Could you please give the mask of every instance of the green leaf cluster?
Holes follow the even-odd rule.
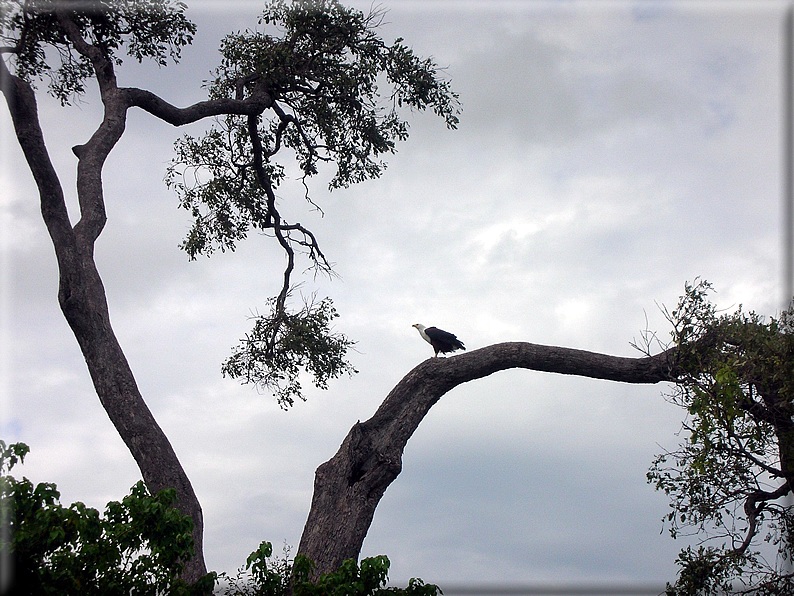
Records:
[[[193,555],[192,520],[173,508],[177,493],[171,488],[152,496],[141,481],[120,502],[112,501],[107,504],[104,514],[79,502],[66,507],[59,503],[60,494],[53,483],[32,484],[26,477],[19,480],[9,474],[12,467],[23,460],[29,449],[22,443],[8,445],[0,440],[0,508],[4,524],[11,532],[0,534],[0,554],[13,560],[13,593],[28,594],[119,596],[171,595],[184,596],[200,593],[212,585],[212,574],[191,588],[178,578],[186,560]]]
[[[31,83],[43,78],[49,79],[49,92],[65,105],[84,93],[86,80],[94,76],[94,66],[88,57],[76,51],[72,42],[57,18],[59,13],[67,14],[76,25],[82,38],[96,47],[117,64],[122,63],[117,52],[124,47],[127,54],[137,60],[150,59],[165,67],[169,58],[176,62],[180,57],[182,48],[191,43],[197,27],[183,15],[187,5],[180,1],[163,0],[3,0],[0,4],[0,36],[14,65],[16,75]],[[49,59],[57,55],[56,66],[51,66]]]
[[[794,423],[792,405],[794,394],[794,335],[791,324],[794,310],[768,320],[754,313],[743,313],[741,306],[733,313],[720,313],[708,299],[711,285],[701,280],[687,286],[678,306],[667,315],[673,326],[672,337],[676,348],[672,368],[677,380],[669,400],[687,413],[681,432],[683,440],[676,450],[657,455],[648,473],[647,481],[670,497],[670,512],[664,517],[672,536],[694,535],[717,546],[683,550],[678,560],[682,572],[672,594],[709,594],[737,582],[747,585],[777,585],[788,577],[781,570],[781,562],[792,559],[792,510],[781,498],[790,493],[794,474]],[[758,548],[762,539],[778,547],[777,563],[760,556]]]
[[[109,596],[193,596],[208,594],[216,587],[225,596],[436,596],[442,592],[437,586],[412,578],[406,588],[386,587],[389,559],[383,555],[364,559],[358,564],[353,560],[345,561],[338,571],[315,578],[313,562],[301,554],[291,561],[287,547],[282,558],[274,559],[271,543],[263,541],[233,578],[225,573],[209,573],[193,585],[188,585],[178,578],[184,562],[193,553],[192,520],[174,509],[175,491],[170,489],[151,495],[141,481],[120,502],[110,501],[102,514],[78,501],[66,508],[59,503],[60,494],[53,483],[32,484],[27,478],[19,480],[10,475],[11,468],[23,462],[30,449],[23,443],[7,444],[0,439],[0,520],[7,531],[0,532],[0,557],[12,561],[10,595]]]
[[[303,399],[300,377],[302,371],[309,373],[315,386],[325,390],[329,380],[345,374],[353,374],[357,371],[345,359],[347,351],[353,344],[346,336],[332,332],[332,322],[339,316],[330,299],[326,298],[319,302],[307,301],[299,311],[293,313],[276,307],[277,298],[269,301],[272,309],[269,315],[256,317],[253,329],[246,337],[222,366],[223,373],[231,378],[242,380],[274,393],[279,404],[285,409],[294,404],[295,397]]]
[[[248,558],[244,569],[239,570],[237,576],[232,578],[221,573],[220,579],[228,581],[223,596],[285,596],[291,592],[294,596],[437,596],[442,593],[438,586],[424,583],[421,579],[412,578],[406,588],[386,587],[390,560],[384,555],[363,559],[360,564],[351,559],[344,562],[337,571],[324,574],[314,580],[314,566],[311,560],[299,554],[291,562],[286,551],[283,558],[272,561],[272,545],[268,542],[263,542]]]
[[[421,579],[411,578],[406,588],[386,587],[390,562],[384,554],[363,559],[359,565],[352,559],[346,560],[337,571],[322,575],[316,582],[310,580],[311,561],[304,559],[300,566],[296,560],[295,568],[295,596],[436,596],[442,592],[435,584],[425,584]]]
[[[268,208],[266,191],[254,174],[251,157],[252,151],[250,136],[235,116],[217,120],[217,125],[199,139],[187,134],[175,143],[175,158],[168,167],[165,179],[167,185],[178,193],[180,207],[191,213],[193,224],[181,246],[193,261],[199,254],[210,255],[217,249],[223,252],[235,250],[237,242],[245,239],[252,228],[262,231],[272,227],[272,214]],[[263,166],[272,188],[276,189],[285,176],[281,164],[268,161]]]
[[[419,58],[399,39],[389,46],[375,32],[382,20],[382,13],[367,14],[344,6],[335,0],[276,0],[267,6],[259,20],[271,32],[247,31],[228,36],[221,45],[222,62],[210,87],[210,97],[233,97],[240,80],[247,80],[250,88],[262,83],[269,94],[300,125],[286,129],[284,144],[295,151],[304,175],[316,174],[318,161],[331,160],[337,164],[337,172],[330,184],[333,189],[378,176],[385,166],[375,159],[378,155],[395,151],[395,141],[407,138],[409,124],[398,115],[396,108],[404,105],[419,110],[430,108],[453,129],[458,123],[459,103],[448,82],[438,77],[438,68],[432,60]],[[264,128],[274,134],[283,122],[276,117]],[[388,88],[387,98],[381,95],[381,84]]]
[[[696,550],[689,546],[680,552],[676,562],[683,569],[674,585],[668,584],[665,592],[666,596],[722,596],[733,591],[733,577],[742,573],[742,565],[746,564],[745,557],[724,557],[719,549],[705,547],[701,545]]]
[[[789,596],[794,593],[794,575],[787,573],[756,573],[752,575],[747,570],[752,567],[759,569],[763,567],[762,559],[755,553],[726,557],[724,552],[720,549],[700,545],[695,549],[688,547],[681,551],[676,562],[682,569],[675,584],[668,584],[665,591],[665,596],[725,596],[729,594],[759,596]],[[752,577],[752,582],[747,580]]]
[[[224,586],[221,593],[225,596],[285,596],[289,594],[292,562],[288,557],[288,550],[285,546],[284,556],[279,559],[272,558],[272,546],[270,542],[263,541],[256,550],[249,555],[243,568],[239,569],[236,576],[231,576],[224,572],[218,575],[219,585]]]
[[[249,117],[231,114],[217,119],[214,127],[201,139],[186,137],[178,141],[167,179],[180,197],[180,206],[191,212],[195,223],[183,245],[191,257],[212,252],[215,248],[230,249],[253,227],[261,230],[276,227],[274,205],[268,205],[268,191],[274,192],[283,179],[286,163],[295,163],[303,180],[330,169],[329,189],[337,189],[380,176],[386,166],[381,157],[396,150],[396,142],[408,138],[408,122],[402,117],[400,108],[434,111],[451,128],[458,126],[459,99],[432,59],[421,59],[400,38],[389,46],[376,34],[383,15],[350,9],[335,0],[277,0],[268,4],[259,21],[264,30],[248,30],[228,35],[220,44],[221,62],[208,86],[210,99],[242,99],[266,93],[273,106],[256,117],[256,142],[262,146],[263,176],[256,177]],[[286,151],[287,156],[279,166],[274,159]],[[307,186],[304,195],[310,201]]]

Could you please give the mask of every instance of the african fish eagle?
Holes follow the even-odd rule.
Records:
[[[464,344],[453,334],[435,327],[426,327],[420,323],[412,325],[417,329],[421,337],[431,344],[435,352],[435,357],[437,357],[439,352],[444,353],[452,352],[459,349],[466,350]]]

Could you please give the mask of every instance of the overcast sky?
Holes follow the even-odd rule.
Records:
[[[359,374],[332,382],[328,391],[308,390],[308,401],[281,412],[272,397],[222,377],[219,366],[252,323],[247,318],[278,292],[284,257],[269,237],[254,236],[233,252],[191,262],[178,248],[190,222],[162,181],[175,138],[202,131],[202,124],[178,131],[140,111],[130,112],[126,133],[103,170],[109,222],[97,245],[96,258],[106,286],[113,325],[151,410],[173,444],[204,508],[206,562],[212,570],[233,572],[262,540],[297,546],[310,504],[314,469],[332,456],[353,423],[370,417],[391,388],[432,351],[410,325],[419,322],[453,331],[471,349],[513,339],[628,356],[640,355],[630,344],[647,325],[665,339],[670,330],[657,305],[674,305],[686,282],[700,276],[715,284],[717,305],[774,314],[783,306],[781,146],[783,3],[390,1],[382,34],[388,43],[401,36],[419,54],[436,58],[462,99],[460,130],[450,131],[430,113],[413,116],[410,135],[381,179],[329,194],[322,179],[312,189],[326,216],[307,208],[299,183],[281,188],[284,217],[312,228],[341,279],[306,279],[303,292],[332,297],[341,315],[336,328],[358,342],[351,358]],[[683,546],[662,530],[668,502],[644,480],[654,454],[677,445],[682,413],[664,400],[662,386],[640,387],[526,371],[507,371],[454,389],[439,400],[406,447],[402,475],[386,490],[361,555],[388,554],[395,584],[417,576],[434,583],[657,582],[674,579],[676,552]],[[78,347],[57,306],[57,268],[32,182],[2,107],[2,388],[4,396],[2,439],[27,443],[33,451],[18,474],[58,484],[64,504],[79,500],[98,508],[123,497],[139,477],[138,468],[99,404]],[[164,69],[128,64],[118,70],[120,85],[144,87],[181,106],[206,98],[201,84],[218,61],[217,46],[224,33],[256,26],[260,2],[187,2],[199,32],[179,65]],[[99,121],[95,92],[69,110],[40,97],[44,134],[76,220],[74,144],[84,143]]]

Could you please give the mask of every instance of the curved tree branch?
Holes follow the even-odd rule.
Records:
[[[281,135],[286,127],[290,123],[294,125],[310,157],[313,157],[322,161],[331,161],[330,158],[319,156],[316,150],[321,146],[314,143],[307,135],[299,119],[292,114],[287,114],[275,101],[272,106],[274,111],[278,116],[280,120],[279,128],[277,132],[275,153],[278,149],[280,143]]]
[[[185,108],[179,108],[169,103],[150,91],[134,88],[121,88],[120,90],[126,97],[129,106],[141,108],[160,119],[175,126],[182,126],[209,117],[229,114],[250,115],[256,115],[260,114],[273,105],[273,98],[263,90],[257,92],[245,99],[220,98],[198,102]]]
[[[121,137],[125,128],[127,107],[119,96],[113,62],[109,55],[100,48],[89,43],[83,38],[78,27],[70,16],[71,12],[60,5],[56,5],[55,10],[59,24],[63,29],[76,50],[90,60],[96,75],[101,97],[105,108],[102,122],[86,144],[73,150],[79,161],[78,165],[77,186],[81,217],[74,229],[81,251],[93,255],[94,244],[104,228],[107,219],[102,188],[101,173],[102,167],[108,155]]]
[[[107,54],[98,47],[87,42],[82,35],[79,28],[70,15],[74,13],[71,9],[65,8],[65,4],[57,3],[54,9],[58,22],[77,52],[90,60],[96,73],[101,95],[104,97],[105,93],[117,87],[113,62]]]
[[[287,265],[283,274],[283,281],[282,288],[276,301],[275,312],[280,313],[284,312],[286,299],[289,293],[291,275],[294,269],[295,257],[294,251],[284,231],[281,218],[276,206],[276,199],[272,181],[264,167],[264,151],[258,128],[257,115],[248,115],[248,132],[251,140],[253,153],[253,166],[259,183],[267,195],[267,209],[276,238],[287,255]]]
[[[377,506],[386,489],[401,471],[403,450],[407,442],[430,409],[441,397],[456,386],[506,369],[519,368],[639,384],[655,383],[675,380],[674,348],[653,356],[638,358],[619,357],[573,349],[520,342],[496,344],[449,358],[430,358],[418,365],[398,383],[369,420],[355,424],[334,456],[316,469],[313,499],[298,551],[315,561],[317,574],[333,571],[346,559],[357,558]]]
[[[736,444],[736,448],[730,445],[729,449],[740,457],[746,458],[754,464],[762,469],[772,476],[778,478],[783,477],[783,471],[762,461],[751,453],[747,448],[739,436],[737,436],[733,429],[729,425],[726,429],[728,437],[734,440]]]

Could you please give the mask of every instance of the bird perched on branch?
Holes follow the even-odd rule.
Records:
[[[434,357],[437,357],[439,352],[444,353],[453,352],[458,349],[465,350],[464,344],[453,334],[435,327],[426,327],[421,324],[414,324],[413,327],[417,329],[421,337],[430,343],[435,351]]]

